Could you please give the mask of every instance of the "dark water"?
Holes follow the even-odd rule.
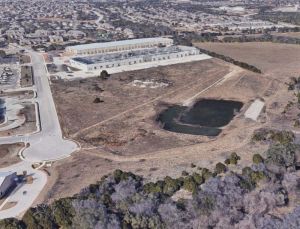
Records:
[[[5,112],[6,108],[5,107],[5,103],[3,99],[0,99],[0,123],[4,121],[5,116]]]
[[[232,120],[235,115],[242,107],[243,103],[235,101],[223,100],[214,100],[207,99],[196,102],[193,107],[189,108],[188,107],[175,105],[167,109],[160,114],[157,120],[162,124],[163,129],[174,132],[188,134],[197,135],[212,136],[216,136],[220,134],[222,130],[219,128],[228,124]]]

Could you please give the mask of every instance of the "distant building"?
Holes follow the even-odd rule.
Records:
[[[0,173],[0,199],[12,188],[16,185],[16,182],[17,176],[16,172],[4,172]]]
[[[53,36],[49,36],[49,40],[51,43],[55,43],[58,44],[59,43],[63,43],[63,37],[61,36],[55,35],[51,35]]]
[[[132,50],[139,49],[152,48],[162,46],[169,46],[173,45],[173,40],[168,38],[165,38],[159,37],[157,38],[150,38],[138,39],[126,40],[110,42],[98,43],[86,44],[82,45],[70,46],[66,48],[66,53],[69,55],[75,55],[79,56],[90,55],[94,55],[108,53],[127,51]]]
[[[74,39],[78,40],[76,39],[81,39],[87,36],[86,35],[84,32],[77,30],[71,30],[67,32],[65,36],[69,38],[70,39]]]

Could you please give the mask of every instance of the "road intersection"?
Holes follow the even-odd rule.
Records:
[[[70,156],[72,152],[78,150],[78,146],[75,142],[63,138],[61,129],[49,83],[47,72],[43,56],[39,53],[29,50],[27,51],[31,58],[34,76],[35,87],[36,96],[35,101],[38,105],[37,120],[39,123],[40,131],[36,133],[17,136],[12,136],[0,138],[0,144],[9,144],[23,142],[27,145],[20,153],[20,158],[24,161],[6,168],[0,169],[0,171],[14,171],[19,174],[23,171],[28,171],[34,179],[31,185],[26,184],[16,189],[4,202],[13,202],[17,204],[10,209],[2,210],[3,205],[0,206],[0,219],[20,216],[29,208],[45,186],[47,181],[47,175],[43,172],[32,168],[32,164],[59,160]],[[24,196],[24,193],[29,193],[28,195]]]

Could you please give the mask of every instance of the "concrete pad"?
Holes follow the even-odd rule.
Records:
[[[256,99],[250,106],[247,110],[244,115],[245,115],[245,117],[250,119],[254,121],[258,121],[257,120],[263,108],[265,103],[258,99]]]
[[[0,219],[3,219],[13,217],[20,217],[24,214],[27,209],[31,207],[31,206],[42,190],[46,184],[47,180],[47,175],[43,172],[32,168],[31,163],[23,161],[19,163],[2,169],[0,169],[0,172],[10,171],[17,172],[17,174],[22,174],[26,170],[28,175],[32,175],[33,179],[33,184],[19,184],[12,193],[11,193],[0,207],[0,215]],[[11,208],[5,210],[1,210],[7,202],[16,202],[17,204]]]

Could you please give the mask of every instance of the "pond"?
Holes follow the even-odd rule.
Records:
[[[2,123],[5,119],[5,110],[6,112],[5,101],[4,100],[0,98],[0,123]]]
[[[226,100],[203,99],[194,104],[192,107],[188,107],[176,105],[169,107],[158,116],[157,121],[162,124],[162,128],[169,131],[180,133],[196,135],[212,136],[216,136],[220,134],[222,130],[221,127],[226,126],[242,108],[243,104],[242,102]]]

